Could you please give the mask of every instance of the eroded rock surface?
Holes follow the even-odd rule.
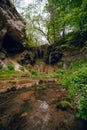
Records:
[[[15,53],[19,52],[23,50],[23,45],[20,43],[23,43],[23,41],[25,38],[25,22],[16,10],[14,6],[10,1],[11,0],[0,0],[0,49],[2,52],[2,48],[8,53]]]

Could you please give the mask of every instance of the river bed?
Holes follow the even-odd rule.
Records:
[[[0,94],[0,130],[86,130],[86,124],[82,121],[80,119],[76,118],[75,111],[73,110],[62,110],[58,108],[57,109],[57,105],[61,100],[65,100],[66,98],[67,92],[64,90],[62,90],[60,85],[59,85],[55,82],[45,82],[40,85],[36,85],[32,87],[23,88],[18,90],[13,89],[13,90],[3,93]]]

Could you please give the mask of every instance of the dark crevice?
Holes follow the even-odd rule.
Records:
[[[16,39],[14,38],[10,35],[7,33],[4,38],[3,41],[2,46],[7,53],[12,54],[16,54],[22,52],[24,49],[23,45],[19,42],[21,41],[14,40]]]

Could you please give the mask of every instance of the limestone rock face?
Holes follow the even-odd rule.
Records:
[[[10,1],[11,0],[0,0],[0,50],[2,50],[2,48],[8,53],[16,53],[23,50],[23,44],[22,46],[23,41],[25,38],[25,22],[16,10],[14,6]]]

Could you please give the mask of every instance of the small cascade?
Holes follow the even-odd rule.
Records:
[[[4,70],[5,69],[9,68],[7,67],[7,63],[6,60],[0,60],[0,65],[3,66]]]
[[[42,51],[40,47],[39,52],[39,57],[42,58]]]
[[[38,54],[38,50],[35,51],[36,59],[39,57]]]
[[[38,50],[39,57],[37,58],[43,58],[43,49],[40,47]]]
[[[48,60],[49,60],[48,64],[49,62],[49,68],[51,65],[51,54],[50,52]]]
[[[40,71],[40,67],[37,63],[36,68],[36,69],[39,73]]]
[[[44,57],[43,56],[43,52],[41,48],[39,48],[35,51],[36,59]]]

